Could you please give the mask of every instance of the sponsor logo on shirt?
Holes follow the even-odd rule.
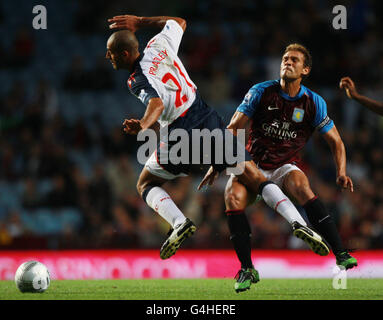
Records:
[[[143,88],[140,92],[139,96],[138,97],[144,104],[145,99],[147,98],[148,94]]]
[[[297,132],[293,130],[290,130],[291,123],[290,122],[282,121],[282,122],[276,119],[270,124],[268,123],[264,123],[262,124],[262,128],[264,131],[264,135],[268,137],[276,138],[282,140],[288,140],[295,139],[297,136]]]

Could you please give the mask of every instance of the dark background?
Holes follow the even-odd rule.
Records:
[[[292,42],[302,43],[312,51],[313,70],[304,84],[325,98],[328,105],[328,113],[335,122],[345,143],[348,159],[348,173],[354,181],[355,193],[341,192],[335,183],[335,167],[330,150],[319,134],[315,134],[304,150],[305,167],[314,191],[321,197],[335,219],[346,247],[361,249],[383,248],[383,118],[348,99],[338,86],[341,76],[352,76],[361,93],[383,101],[383,1],[342,1],[335,3],[328,1],[131,1],[33,1],[9,0],[0,2],[0,215],[0,249],[137,248],[159,248],[166,237],[167,225],[138,196],[135,186],[141,167],[136,160],[137,141],[122,132],[122,121],[126,118],[143,116],[144,106],[127,91],[127,71],[115,72],[105,57],[106,41],[109,35],[107,18],[120,14],[181,16],[189,23],[178,53],[204,99],[228,121],[250,87],[257,82],[278,78],[280,60],[285,47]],[[224,210],[223,191],[227,178],[223,174],[214,187],[204,192],[195,192],[201,177],[179,179],[168,184],[166,188],[177,204],[198,226],[197,232],[184,246],[191,248],[231,248]],[[262,204],[246,209],[253,231],[252,248],[275,249],[299,249],[305,244],[291,236],[291,229],[285,220]],[[334,30],[332,26],[332,9],[337,3],[347,7],[347,30]],[[48,30],[34,30],[32,8],[40,4],[47,6]],[[152,30],[136,33],[143,46],[156,31]]]

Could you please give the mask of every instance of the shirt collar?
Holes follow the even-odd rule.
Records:
[[[288,94],[283,91],[280,85],[280,78],[278,82],[280,87],[279,92],[282,97],[287,100],[292,101],[298,100],[300,98],[304,95],[306,91],[304,86],[301,83],[300,88],[300,89],[297,95],[293,97],[289,96]]]
[[[143,56],[141,53],[134,62],[132,66],[132,68],[131,72],[128,73],[131,74],[135,72],[137,67],[142,59],[143,57]]]

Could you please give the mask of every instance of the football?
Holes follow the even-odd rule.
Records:
[[[50,275],[47,267],[43,264],[37,261],[29,261],[20,265],[17,270],[15,276],[15,282],[18,289],[23,293],[27,292],[34,293],[41,293],[47,290],[50,284]]]

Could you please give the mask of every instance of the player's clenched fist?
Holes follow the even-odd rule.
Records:
[[[120,16],[115,16],[107,21],[112,24],[108,25],[110,29],[127,29],[133,32],[134,32],[138,29],[138,25],[140,21],[140,17],[132,15],[118,15]]]
[[[142,130],[142,128],[140,120],[134,119],[125,119],[123,123],[124,128],[123,129],[127,134],[136,135]]]
[[[340,84],[339,85],[341,89],[345,89],[347,95],[350,99],[355,98],[358,94],[355,85],[353,81],[350,77],[344,77],[340,80]]]
[[[338,176],[336,182],[338,185],[344,189],[347,189],[351,191],[352,192],[354,191],[353,187],[353,183],[350,177],[349,177],[345,175],[340,175],[342,176]]]
[[[201,182],[197,188],[199,190],[201,190],[204,185],[213,185],[214,181],[215,181],[219,174],[219,172],[215,170],[213,166],[211,166]]]

